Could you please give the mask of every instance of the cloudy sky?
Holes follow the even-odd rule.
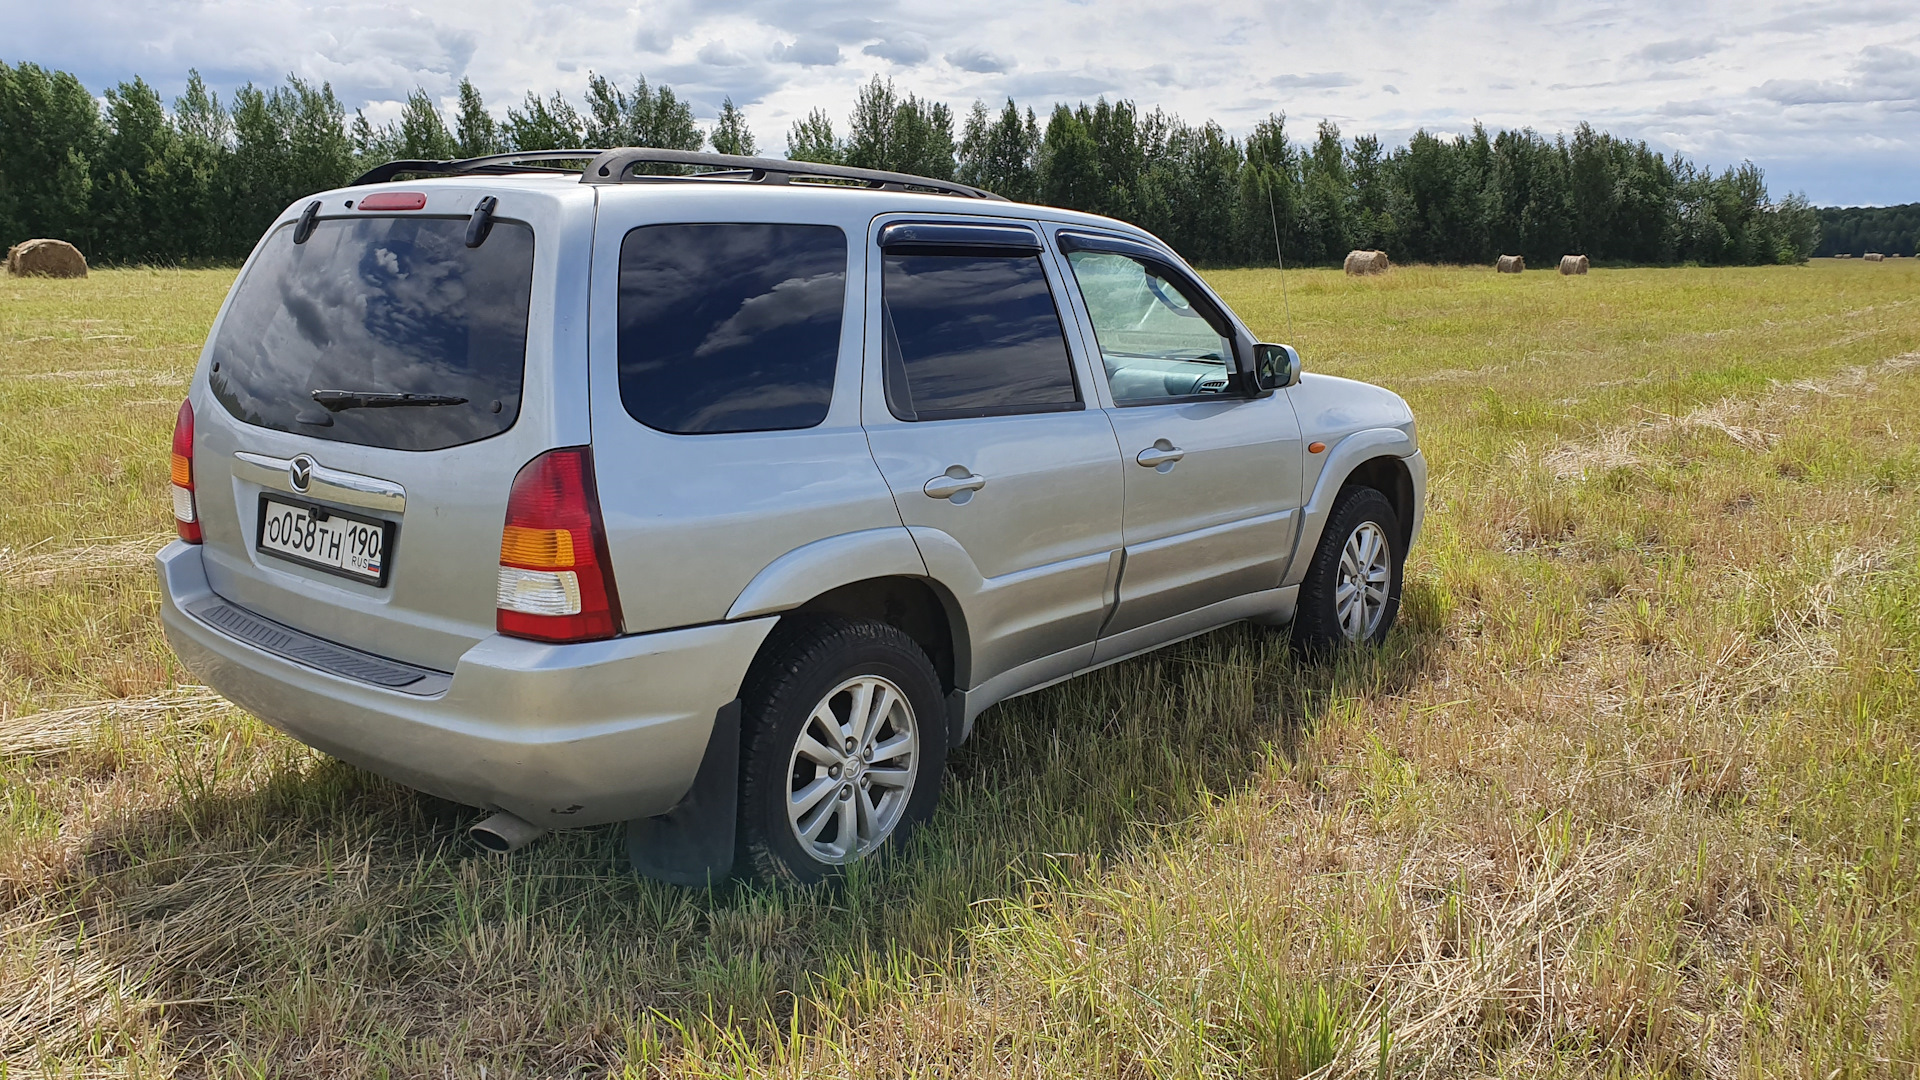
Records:
[[[81,0],[0,4],[0,59],[70,69],[95,91],[138,73],[170,97],[193,66],[219,90],[296,75],[330,82],[348,104],[382,120],[416,84],[448,100],[462,75],[471,78],[498,113],[526,91],[580,93],[590,69],[626,82],[640,75],[675,86],[708,121],[726,94],[742,106],[765,151],[781,153],[788,124],[817,105],[843,118],[859,85],[876,74],[960,108],[1011,97],[1042,111],[1053,102],[1123,97],[1244,132],[1268,112],[1285,112],[1298,138],[1327,117],[1349,134],[1372,132],[1395,144],[1416,128],[1458,133],[1474,122],[1564,132],[1582,120],[1718,167],[1748,158],[1765,168],[1775,194],[1798,189],[1822,205],[1920,201],[1920,4],[1912,0],[1693,0],[1363,0],[1311,3],[1034,0],[990,7],[923,0],[647,0],[641,3],[466,0],[400,4],[295,0]]]

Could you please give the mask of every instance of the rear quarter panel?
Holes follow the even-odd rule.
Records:
[[[904,530],[892,497],[872,457],[860,419],[866,225],[873,212],[855,193],[809,190],[755,193],[746,199],[724,185],[630,185],[604,187],[595,239],[591,288],[590,373],[596,478],[628,633],[721,620],[760,572],[790,552],[826,538],[876,529]],[[650,224],[762,222],[834,225],[846,233],[848,250],[847,283],[833,397],[824,422],[810,429],[683,436],[652,429],[628,413],[622,400],[618,368],[619,267],[622,240],[630,230]],[[890,565],[847,565],[844,580],[853,581],[898,569]]]

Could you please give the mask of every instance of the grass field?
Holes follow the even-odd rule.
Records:
[[[472,815],[311,753],[192,684],[160,637],[149,556],[170,534],[165,440],[227,272],[107,270],[80,282],[0,280],[0,1077],[117,1074],[246,1076],[1437,1076],[1910,1077],[1920,1073],[1920,526],[1920,272],[1914,264],[1819,263],[1799,268],[1597,271],[1584,278],[1409,267],[1376,281],[1318,272],[1219,272],[1213,281],[1263,335],[1300,344],[1309,368],[1383,382],[1412,401],[1433,471],[1427,532],[1411,561],[1402,626],[1379,651],[1303,666],[1272,633],[1236,628],[993,709],[955,759],[946,808],[906,854],[819,891],[678,891],[628,877],[614,828],[555,835],[507,859],[480,856],[459,833]]]

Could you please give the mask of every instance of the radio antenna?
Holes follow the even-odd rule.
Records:
[[[1278,227],[1273,188],[1269,185],[1268,190],[1270,210],[1276,247],[1276,257],[1288,327],[1289,344],[1293,343],[1295,335],[1285,274],[1280,231]]]

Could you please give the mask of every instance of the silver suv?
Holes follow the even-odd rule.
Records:
[[[1242,619],[1285,625],[1307,646],[1381,640],[1396,617],[1404,556],[1420,527],[1426,471],[1407,404],[1374,385],[1302,373],[1293,348],[1261,343],[1181,259],[1151,235],[1117,220],[1007,201],[962,184],[848,167],[626,148],[396,164],[289,208],[258,243],[216,319],[180,413],[171,462],[179,537],[158,555],[168,639],[198,677],[298,740],[413,787],[494,812],[474,835],[507,850],[548,829],[624,821],[635,868],[666,881],[702,885],[740,869],[806,883],[895,843],[936,806],[945,757],[991,704]]]

